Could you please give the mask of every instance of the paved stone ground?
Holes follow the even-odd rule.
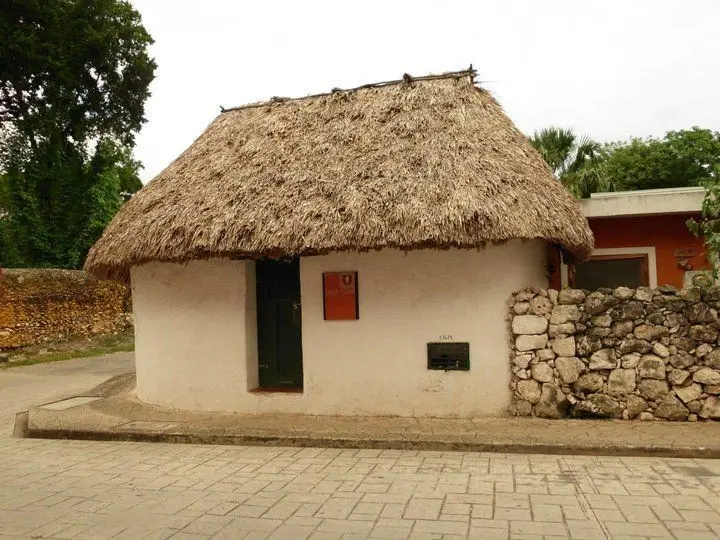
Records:
[[[34,366],[0,373],[0,536],[35,538],[283,538],[346,539],[363,538],[578,538],[720,538],[720,460],[523,455],[385,450],[248,447],[17,439],[9,438],[10,420],[16,410],[88,389],[102,378],[126,370],[120,359],[105,360],[108,364],[100,370],[90,360],[74,361],[75,376],[64,379],[62,367]]]
[[[26,410],[32,406],[61,399],[90,389],[111,377],[134,370],[134,353],[115,353],[97,358],[86,358],[20,367],[16,367],[0,371],[0,432],[12,432],[15,413]]]

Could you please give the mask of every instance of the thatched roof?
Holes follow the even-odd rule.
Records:
[[[390,247],[405,249],[458,247],[469,248],[510,240],[542,238],[557,244],[575,258],[584,259],[592,248],[592,234],[577,202],[552,175],[546,164],[487,91],[475,86],[473,70],[376,84],[297,99],[279,99],[223,111],[189,148],[123,206],[89,254],[85,268],[97,277],[127,280],[130,266],[155,260],[182,262],[194,259],[224,256],[251,258],[310,255],[342,250],[362,251]]]

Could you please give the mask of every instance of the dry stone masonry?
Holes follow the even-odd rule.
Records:
[[[5,270],[0,270],[0,351],[74,337],[113,333],[132,327],[130,291],[125,285],[115,282],[91,280],[83,271],[51,269]]]
[[[514,415],[553,418],[561,417],[688,421],[720,420],[720,322],[717,317],[720,306],[720,287],[677,290],[669,285],[655,289],[643,288],[600,289],[594,292],[570,289],[526,290],[514,294],[511,300],[510,316],[512,337],[511,382],[514,398],[512,407]]]

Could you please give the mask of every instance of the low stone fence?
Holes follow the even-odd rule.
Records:
[[[720,359],[718,309],[720,305],[720,286],[704,290],[696,288],[678,291],[674,287],[664,286],[653,290],[646,288],[601,289],[591,293],[575,289],[519,291],[511,297],[510,318],[512,337],[512,368],[513,411],[514,415],[553,418],[569,416],[651,420],[656,418],[677,421],[707,419],[720,419]]]
[[[27,269],[5,270],[0,273],[0,350],[10,349],[80,336],[89,336],[117,332],[132,327],[130,291],[128,287],[116,282],[91,280],[83,271],[48,269]]]

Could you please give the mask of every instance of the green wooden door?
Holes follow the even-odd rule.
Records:
[[[259,365],[259,376],[260,386],[266,388],[278,387],[295,388],[303,387],[301,326],[299,259],[289,261],[261,260],[256,263],[257,293],[257,310]]]

